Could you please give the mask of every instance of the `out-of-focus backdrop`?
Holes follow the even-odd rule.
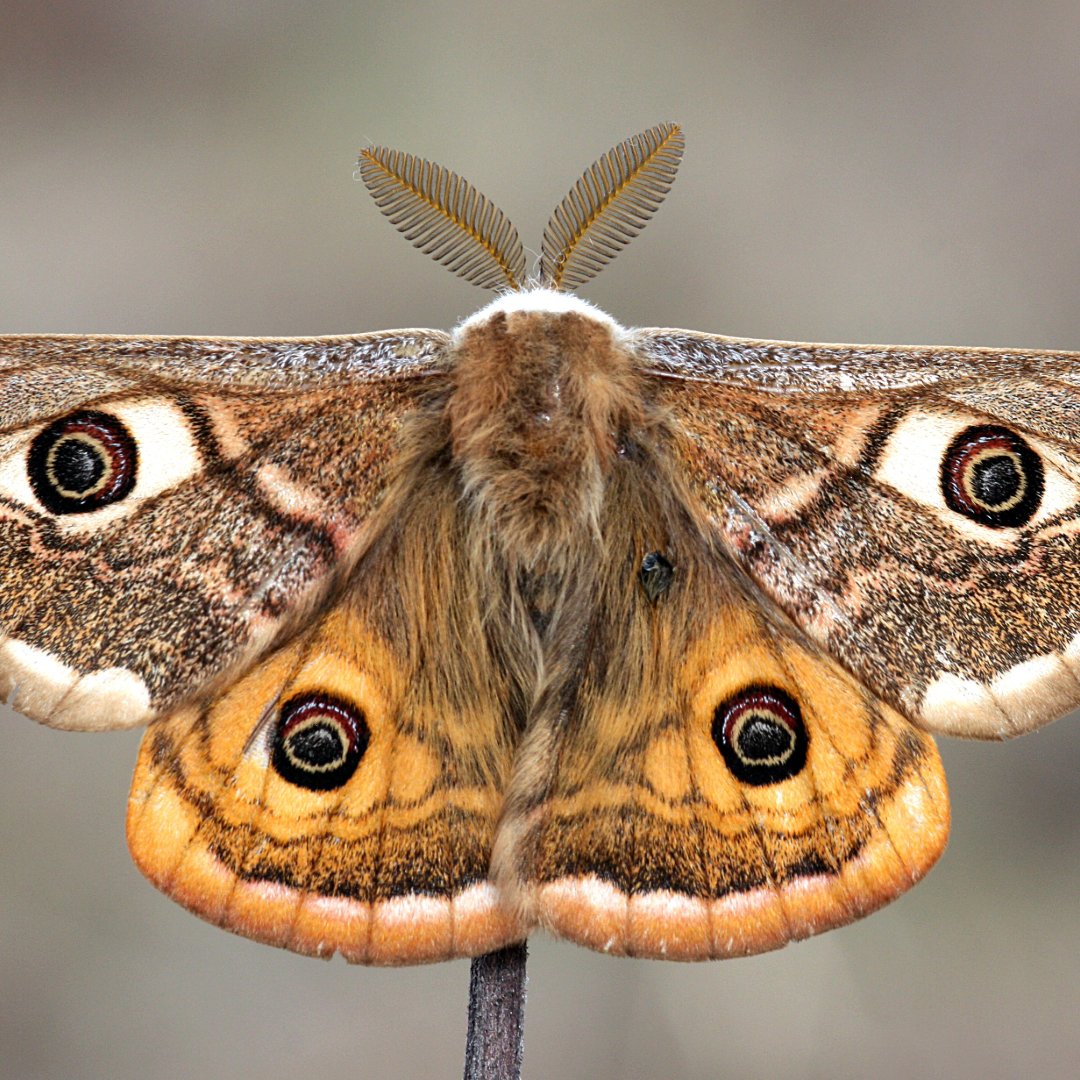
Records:
[[[1071,1],[899,3],[549,0],[447,3],[166,0],[34,3],[0,4],[0,330],[302,335],[414,325],[448,327],[486,300],[399,239],[351,175],[357,148],[370,141],[406,148],[464,173],[509,213],[534,248],[550,210],[589,161],[620,139],[664,119],[686,128],[688,152],[674,191],[646,233],[583,293],[624,322],[796,339],[1080,348],[1080,6]],[[761,958],[696,966],[613,960],[541,938],[533,942],[525,1071],[530,1078],[1071,1077],[1080,1069],[1080,729],[1076,716],[1010,745],[943,744],[954,805],[953,841],[940,866],[905,898],[867,921]],[[243,941],[198,921],[145,885],[126,854],[122,819],[138,734],[78,735],[53,732],[5,714],[0,759],[0,1076],[16,1078],[426,1078],[458,1075],[464,1037],[467,963],[387,972],[320,963]]]

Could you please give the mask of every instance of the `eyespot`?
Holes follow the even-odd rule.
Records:
[[[78,408],[52,422],[0,436],[0,502],[25,508],[31,514],[52,516],[55,526],[67,535],[91,535],[138,511],[149,500],[195,477],[205,466],[198,440],[198,413],[194,405],[162,396],[112,401],[97,408]]]
[[[755,786],[776,783],[798,774],[805,765],[808,741],[799,706],[789,694],[775,687],[753,686],[737,693],[718,706],[714,713],[712,736],[729,769],[738,780]]]
[[[1080,506],[1080,491],[1074,466],[1051,441],[1001,425],[984,423],[979,417],[955,411],[913,409],[901,415],[879,451],[872,478],[931,509],[938,521],[966,538],[1007,549],[1016,543],[1015,528],[1032,529],[1067,515],[1074,516]]]
[[[276,771],[288,782],[311,790],[324,791],[340,787],[354,774],[370,740],[370,731],[362,712],[356,707],[328,694],[308,693],[291,698],[281,706],[271,754],[271,762]]]
[[[999,527],[1014,527],[1026,524],[1039,508],[1045,484],[1041,458],[1019,435],[1006,428],[992,425],[977,425],[962,430],[951,443],[942,460],[941,469],[942,491],[947,505],[956,512],[988,526]]]
[[[135,442],[127,428],[119,418],[103,412],[83,410],[59,419],[40,432],[31,443],[27,461],[28,477],[35,496],[47,509],[56,514],[86,513],[122,500],[130,494],[136,482],[138,456]]]

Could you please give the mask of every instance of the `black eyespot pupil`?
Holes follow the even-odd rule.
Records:
[[[738,749],[742,756],[751,761],[764,761],[781,758],[790,751],[793,741],[791,730],[775,720],[760,716],[753,716],[744,722],[740,730],[738,740]]]
[[[1010,456],[1002,455],[980,462],[973,467],[972,488],[977,498],[991,508],[1001,507],[1015,497],[1022,487],[1023,479],[1014,460]]]
[[[341,759],[343,752],[342,735],[328,724],[319,723],[307,726],[292,735],[289,746],[289,752],[292,757],[314,768],[325,767]]]
[[[52,474],[58,485],[66,491],[81,494],[91,491],[99,482],[104,474],[106,466],[101,454],[89,443],[80,439],[68,438],[57,445],[52,456]]]

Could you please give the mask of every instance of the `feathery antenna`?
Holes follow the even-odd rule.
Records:
[[[525,254],[517,231],[500,209],[458,174],[414,155],[382,147],[361,150],[357,171],[382,211],[413,244],[469,282],[492,290],[504,287],[520,291],[525,285]],[[684,139],[680,126],[664,122],[620,143],[590,165],[552,214],[543,236],[541,255],[541,284],[569,292],[597,274],[643,228],[671,188],[683,153]]]
[[[552,214],[543,236],[541,266],[543,280],[553,288],[571,291],[599,272],[642,229],[663,200],[673,183],[685,144],[680,126],[665,122],[618,144],[589,167]]]
[[[525,257],[519,235],[502,211],[461,176],[432,162],[400,151],[379,147],[362,150],[357,170],[383,213],[416,246],[471,283],[491,289],[508,286],[515,291],[523,286],[525,274]]]

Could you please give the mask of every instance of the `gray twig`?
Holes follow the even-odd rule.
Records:
[[[471,963],[464,1080],[519,1080],[523,1054],[527,948],[522,943],[477,957]]]

